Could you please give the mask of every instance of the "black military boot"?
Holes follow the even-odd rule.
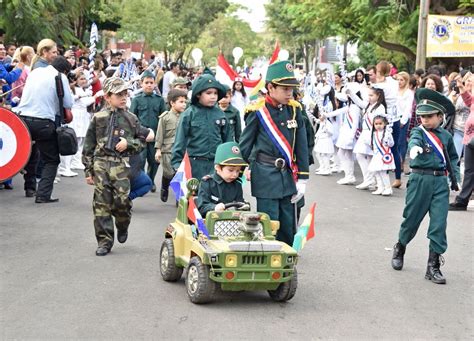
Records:
[[[405,249],[406,251],[406,246],[402,245],[399,241],[394,246],[393,250],[392,263],[391,261],[392,267],[392,268],[396,270],[400,270],[403,268]]]
[[[162,177],[162,183],[161,187],[160,198],[163,202],[167,202],[168,198],[169,190],[169,186],[171,181],[172,180],[164,177]]]
[[[441,255],[430,250],[429,255],[429,256],[425,278],[432,281],[433,283],[440,284],[446,284],[446,280],[440,270],[440,266],[445,264],[444,263],[444,259]]]

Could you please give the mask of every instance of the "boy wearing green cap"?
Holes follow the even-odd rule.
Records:
[[[94,115],[87,131],[83,151],[83,163],[85,167],[85,175],[87,184],[95,186],[93,204],[95,234],[98,244],[96,256],[106,256],[110,251],[114,243],[114,216],[117,230],[117,240],[123,244],[127,239],[129,226],[131,218],[131,201],[129,197],[130,185],[130,168],[129,157],[138,153],[142,150],[144,145],[139,138],[142,128],[136,116],[126,110],[128,86],[124,80],[118,77],[113,77],[105,80],[103,88],[108,107],[104,110]]]
[[[213,175],[207,175],[202,178],[198,194],[198,208],[203,218],[210,211],[221,211],[225,210],[225,204],[233,202],[244,202],[242,186],[240,177],[247,164],[242,158],[238,144],[235,142],[229,142],[219,145],[216,151],[214,171]]]
[[[221,85],[213,76],[205,74],[198,77],[194,82],[192,88],[191,106],[180,116],[175,141],[172,151],[172,158],[171,162],[173,169],[177,170],[187,151],[191,163],[192,177],[199,179],[206,175],[211,173],[214,165],[214,159],[217,146],[224,142],[230,141],[229,126],[225,114],[216,106],[217,102],[225,96],[225,92]]]
[[[224,90],[226,91],[226,95],[219,101],[219,105],[220,109],[224,112],[227,118],[229,125],[230,138],[234,141],[238,142],[241,134],[241,122],[239,110],[233,106],[232,106],[231,102],[232,94],[232,89],[228,86],[223,84]]]
[[[142,125],[153,130],[156,135],[158,125],[159,117],[166,110],[166,106],[162,97],[153,92],[156,85],[154,75],[149,71],[144,71],[141,76],[141,86],[143,91],[133,98],[130,109],[130,111],[136,115]],[[153,142],[148,142],[142,153],[142,169],[146,168],[144,163],[148,163],[147,173],[153,183],[152,192],[156,192],[156,187],[154,181],[159,165],[155,160],[155,151]]]
[[[441,126],[445,115],[454,115],[455,108],[448,98],[435,91],[424,88],[417,90],[415,97],[417,103],[416,112],[421,118],[421,125],[412,130],[408,147],[410,155],[410,166],[412,170],[407,184],[406,203],[403,215],[404,219],[400,228],[398,241],[395,245],[392,260],[392,268],[400,271],[403,267],[405,250],[407,245],[414,237],[425,215],[429,212],[430,218],[427,236],[430,240],[428,264],[425,278],[437,284],[445,284],[446,280],[440,270],[440,258],[447,248],[446,228],[449,203],[449,190],[447,178],[448,172],[455,175],[451,177],[452,181],[451,187],[456,188],[456,179],[459,179],[458,156],[455,149],[452,136]]]
[[[299,85],[293,71],[293,67],[289,61],[282,61],[269,65],[266,76],[266,88],[268,92],[265,98],[248,107],[246,111],[246,126],[240,138],[240,146],[243,158],[247,162],[252,158],[250,166],[251,190],[257,201],[257,211],[267,213],[272,220],[279,220],[281,227],[277,234],[277,239],[291,245],[296,231],[296,204],[304,195],[309,172],[309,156],[305,125],[302,116],[301,105],[293,99],[293,89]]]

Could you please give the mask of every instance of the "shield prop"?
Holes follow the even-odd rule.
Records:
[[[31,137],[28,129],[25,123],[14,113],[4,108],[0,108],[0,181],[6,180],[12,177],[22,170],[28,161],[31,153]]]

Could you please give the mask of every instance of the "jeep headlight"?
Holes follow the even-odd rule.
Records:
[[[228,267],[237,267],[237,261],[238,259],[236,254],[227,254],[225,260],[225,266]]]
[[[271,258],[271,267],[281,267],[281,255],[272,255]]]

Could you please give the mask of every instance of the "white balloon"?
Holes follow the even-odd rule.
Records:
[[[288,60],[289,56],[289,51],[284,49],[282,49],[279,51],[278,58],[280,61],[284,60]]]
[[[243,53],[243,49],[239,47],[235,47],[232,52],[234,58],[238,60],[239,59],[242,57]]]
[[[199,64],[199,63],[201,60],[203,55],[203,51],[202,50],[198,48],[194,48],[191,53],[193,59],[195,63],[195,64]]]

